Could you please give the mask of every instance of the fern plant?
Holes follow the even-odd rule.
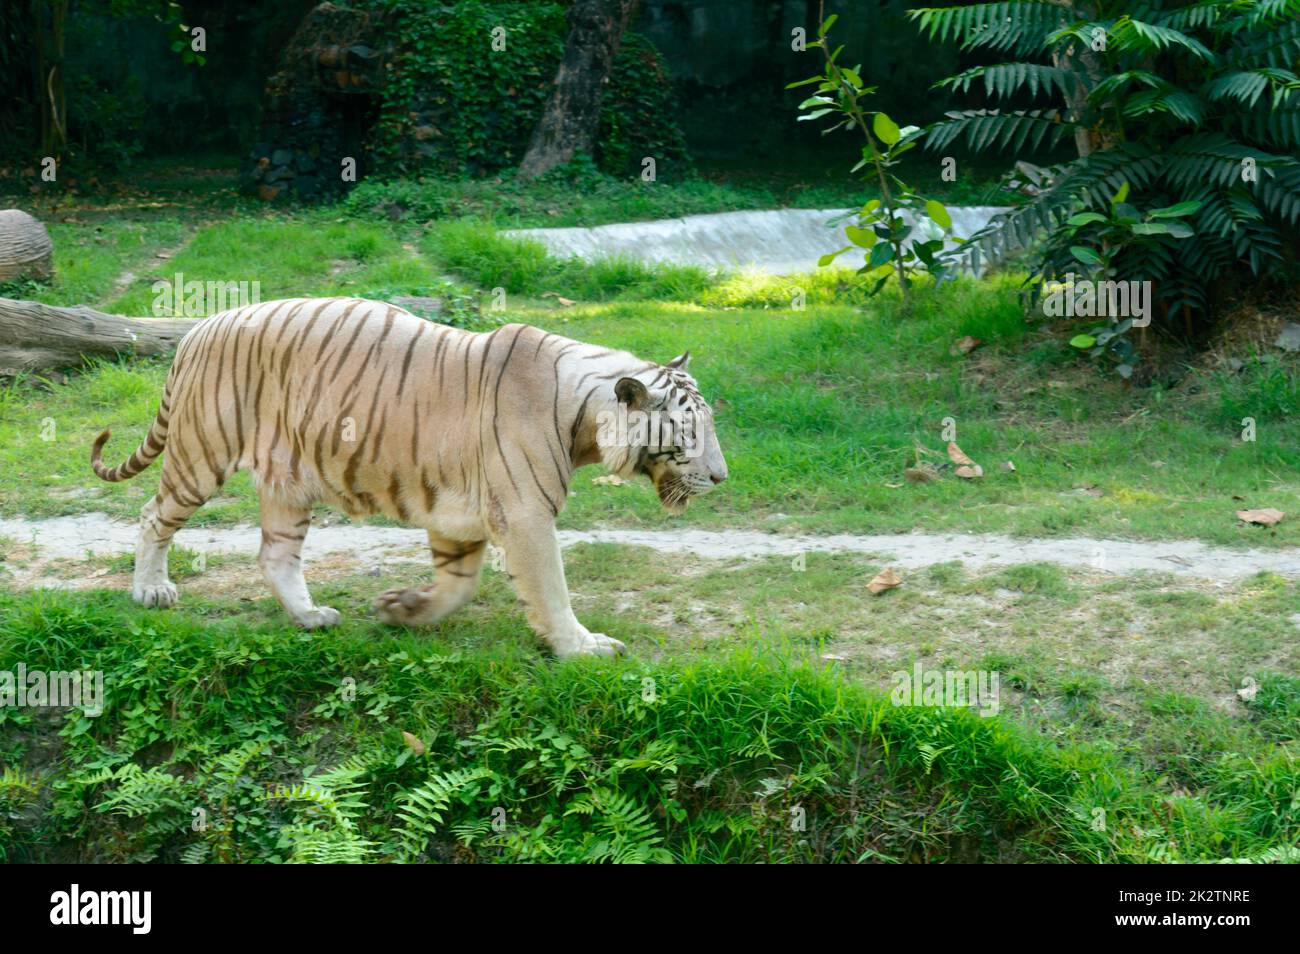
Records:
[[[1182,316],[1187,331],[1214,311],[1215,291],[1236,277],[1257,281],[1281,278],[1294,260],[1300,228],[1300,0],[1010,0],[1001,2],[911,10],[909,14],[931,41],[956,43],[975,55],[1006,58],[1006,62],[975,66],[936,84],[951,91],[982,93],[987,107],[951,112],[924,132],[927,149],[942,150],[959,141],[974,151],[1040,149],[1073,137],[1078,158],[1047,170],[1045,185],[1023,204],[997,217],[964,246],[976,263],[1033,246],[1031,286],[1036,291],[1090,265],[1074,249],[1097,249],[1113,237],[1111,199],[1126,188],[1133,222],[1150,222],[1152,212],[1173,207],[1195,209],[1180,220],[1188,229],[1140,230],[1133,240],[1108,251],[1106,267],[1120,281],[1152,281],[1158,319]],[[1079,215],[1088,211],[1100,217],[1080,224]]]

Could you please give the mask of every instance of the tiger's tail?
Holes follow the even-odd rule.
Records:
[[[114,468],[108,468],[102,462],[102,449],[112,434],[110,429],[104,430],[94,442],[91,455],[91,466],[97,476],[106,481],[116,482],[132,478],[150,466],[165,448],[168,431],[168,395],[164,394],[162,405],[145,439],[125,462]]]

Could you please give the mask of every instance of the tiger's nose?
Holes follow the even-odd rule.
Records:
[[[710,473],[710,479],[714,485],[720,485],[726,478],[726,474]]]

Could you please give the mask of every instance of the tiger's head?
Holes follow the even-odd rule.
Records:
[[[697,383],[687,370],[690,357],[688,352],[642,376],[652,378],[648,383],[636,377],[621,377],[615,385],[618,408],[614,431],[603,444],[619,452],[605,459],[611,471],[627,479],[641,473],[651,480],[665,509],[675,512],[683,510],[692,498],[710,492],[727,478],[727,466],[716,435],[712,409],[701,395]]]

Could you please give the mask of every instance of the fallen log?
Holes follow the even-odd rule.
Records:
[[[76,366],[89,357],[145,356],[173,353],[182,337],[202,319],[177,320],[124,317],[100,312],[87,306],[60,307],[29,301],[0,298],[0,376],[15,376],[22,372]]]

